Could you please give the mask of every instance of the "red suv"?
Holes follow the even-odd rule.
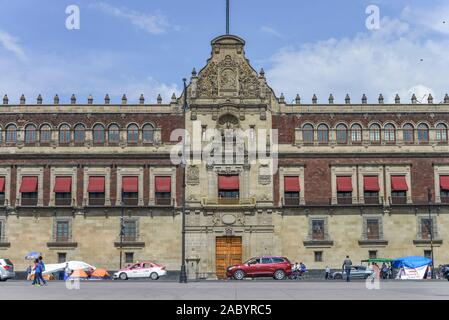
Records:
[[[266,256],[262,257],[255,257],[250,259],[244,263],[239,265],[234,265],[227,268],[227,277],[231,277],[237,280],[241,280],[245,277],[273,277],[277,280],[281,280],[289,276],[292,272],[292,266],[290,262],[287,258],[283,257],[273,256]]]

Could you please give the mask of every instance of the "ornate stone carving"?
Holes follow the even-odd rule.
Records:
[[[257,74],[249,65],[246,61],[238,62],[228,55],[221,62],[217,63],[213,61],[208,64],[199,75],[198,83],[196,91],[200,98],[214,98],[219,96],[219,93],[234,93],[242,98],[256,98],[260,97],[261,91],[261,85]]]
[[[188,166],[187,171],[187,184],[192,185],[198,185],[199,183],[199,170],[198,166],[194,165],[190,165],[192,166]]]
[[[267,165],[260,165],[259,168],[259,172],[258,176],[259,184],[263,185],[267,185],[271,183],[271,176],[270,167]]]

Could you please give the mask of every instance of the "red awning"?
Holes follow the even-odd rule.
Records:
[[[299,192],[300,190],[300,184],[299,177],[295,176],[287,176],[285,177],[284,178],[284,191],[287,192]]]
[[[0,177],[0,193],[4,193],[5,191],[5,179],[4,177]]]
[[[122,186],[123,192],[136,193],[138,192],[138,177],[136,176],[128,176],[122,178]]]
[[[391,187],[392,191],[408,191],[408,187],[405,176],[391,176]]]
[[[239,176],[237,175],[228,175],[230,176],[224,175],[219,175],[218,184],[219,190],[239,190]]]
[[[99,176],[90,176],[89,179],[88,192],[91,193],[104,193],[105,191],[105,177]]]
[[[449,176],[440,176],[440,189],[442,190],[449,191]],[[1,179],[0,181],[0,192],[1,190]]]
[[[364,176],[364,191],[372,192],[376,192],[380,191],[378,176]]]
[[[55,180],[54,192],[57,193],[69,193],[71,192],[72,182],[72,178],[70,177],[56,177]]]
[[[30,193],[37,192],[38,190],[38,177],[34,176],[25,176],[27,177],[22,177],[22,183],[19,192],[22,193]]]
[[[155,177],[155,191],[158,192],[171,192],[171,177],[169,176],[157,176],[159,177]]]
[[[350,176],[344,176],[342,177],[337,177],[337,191],[340,192],[352,192],[352,177]]]

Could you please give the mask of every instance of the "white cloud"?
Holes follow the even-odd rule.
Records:
[[[92,93],[95,102],[102,103],[106,92],[111,96],[111,103],[120,101],[123,94],[127,95],[129,103],[136,103],[141,93],[145,95],[146,103],[155,103],[158,93],[162,95],[164,102],[169,102],[173,91],[179,96],[180,90],[176,84],[166,84],[159,81],[150,75],[145,75],[137,77],[126,71],[118,71],[116,67],[123,64],[126,58],[119,55],[106,52],[91,52],[83,55],[66,57],[59,55],[34,55],[26,61],[17,60],[0,54],[0,86],[1,90],[0,95],[7,94],[11,103],[18,103],[20,94],[24,93],[29,103],[35,103],[38,94],[42,94],[45,103],[52,103],[53,97],[56,93],[61,97],[61,103],[68,103],[72,92],[76,95],[79,103],[86,103],[88,95]],[[110,77],[112,72],[114,76]]]
[[[412,7],[408,6],[403,10],[401,14],[401,18],[408,22],[415,24],[421,27],[426,29],[444,34],[449,34],[449,5],[438,5],[438,6],[429,8],[426,2],[426,6],[416,6]]]
[[[160,14],[146,14],[123,7],[118,8],[103,2],[100,2],[95,4],[91,4],[91,6],[97,8],[103,12],[110,15],[114,16],[118,18],[122,18],[127,20],[137,27],[151,34],[161,34],[165,33],[170,26],[167,19],[164,15]]]
[[[449,72],[449,39],[443,39],[433,40],[420,30],[402,20],[385,18],[381,22],[381,29],[377,31],[368,31],[349,38],[337,39],[305,44],[299,47],[293,47],[285,48],[276,53],[271,59],[272,65],[267,72],[269,82],[277,93],[283,92],[291,100],[299,92],[304,101],[310,101],[313,94],[316,93],[320,102],[326,103],[330,93],[333,93],[336,102],[343,102],[345,95],[349,93],[353,102],[360,100],[363,93],[367,94],[369,102],[377,102],[378,94],[382,93],[387,101],[392,102],[397,92],[401,95],[402,102],[409,101],[414,90],[419,101],[426,94],[431,92],[437,102],[442,100],[445,93],[449,91],[449,85],[446,79]]]
[[[15,56],[19,58],[20,59],[25,60],[26,56],[24,51],[20,45],[19,40],[15,37],[4,31],[0,30],[0,43],[3,48],[15,54]]]
[[[261,29],[261,31],[272,36],[283,39],[284,37],[284,35],[277,31],[273,28],[268,26],[262,26]]]

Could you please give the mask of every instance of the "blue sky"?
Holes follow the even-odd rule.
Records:
[[[152,102],[160,92],[166,100],[173,91],[180,92],[183,77],[189,77],[193,67],[202,68],[210,54],[210,40],[225,32],[225,0],[135,0],[131,1],[43,0],[39,1],[25,0],[10,1],[0,0],[0,94],[8,94],[12,103],[17,102],[22,92],[31,102],[42,92],[45,102],[50,102],[56,92],[66,103],[73,92],[83,102],[91,93],[97,102],[102,100],[107,91],[117,103],[124,92],[135,102],[141,92]],[[449,69],[449,3],[441,0],[366,0],[321,0],[309,1],[287,0],[231,0],[231,33],[241,36],[247,41],[246,54],[255,68],[264,67],[268,80],[278,95],[283,92],[290,101],[298,92],[306,103],[315,92],[323,103],[331,92],[340,103],[348,92],[357,102],[364,92],[372,102],[381,91],[390,101],[397,92],[406,100],[414,91],[420,99],[430,92],[440,101],[449,88],[449,84],[446,80]],[[70,5],[77,5],[81,10],[80,30],[67,30],[65,8]],[[378,5],[380,12],[380,30],[368,30],[364,24],[368,16],[365,12],[368,5]]]

